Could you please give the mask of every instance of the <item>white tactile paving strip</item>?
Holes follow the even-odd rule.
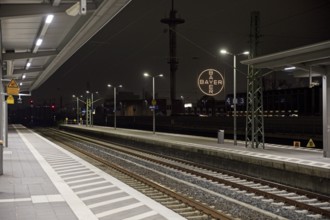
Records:
[[[43,202],[51,200],[65,200],[74,212],[78,219],[84,219],[88,220],[97,219],[109,219],[113,220],[120,219],[132,220],[147,219],[155,219],[159,220],[164,219],[185,219],[172,211],[121,182],[92,165],[83,160],[44,138],[32,132],[22,132],[18,129],[23,127],[14,126],[22,139],[59,191],[60,195],[51,195],[26,198],[36,202]]]

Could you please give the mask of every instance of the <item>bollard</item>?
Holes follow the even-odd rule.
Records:
[[[218,130],[218,143],[220,144],[224,144],[224,130]]]

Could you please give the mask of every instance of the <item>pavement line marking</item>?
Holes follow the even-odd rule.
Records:
[[[124,192],[123,190],[116,190],[116,191],[105,193],[96,195],[86,196],[88,197],[84,197],[80,200],[84,201],[88,200],[102,197],[116,194]]]
[[[15,198],[11,199],[0,199],[0,203],[4,203],[15,202],[21,202],[28,201],[32,201],[32,199],[30,198]]]
[[[76,176],[76,178],[90,175],[90,174],[94,174],[95,173],[89,170],[85,170],[84,171],[74,172],[76,173],[62,174],[59,175],[63,178],[62,179],[66,180],[71,178],[75,178]]]
[[[59,169],[66,168],[76,167],[80,165],[79,163],[74,163],[76,164],[64,165],[55,165],[53,166],[50,164],[53,169],[55,170]]]
[[[58,194],[59,195],[41,195],[31,196],[32,202],[33,203],[40,203],[57,202],[63,202],[65,201],[63,197],[62,196]]]
[[[97,191],[97,190],[110,189],[115,187],[117,187],[113,185],[109,185],[107,186],[97,187],[92,189],[88,189],[77,192],[75,193],[78,195],[90,192]]]
[[[96,174],[94,173],[86,175],[85,176],[85,177],[92,176],[94,177],[87,178],[76,180],[71,180],[70,182],[70,179],[78,178],[79,177],[69,178],[65,179],[66,182],[70,184],[78,183],[87,181],[101,178]]]
[[[102,183],[110,183],[108,181],[104,180],[98,180],[100,181],[96,181],[91,183],[83,184],[75,186],[72,186],[71,189],[77,189],[81,187],[91,186],[94,185]]]
[[[139,214],[141,215],[136,215],[132,217],[124,219],[122,220],[138,220],[153,216],[159,214],[155,211],[153,210],[145,213]]]
[[[83,220],[97,220],[96,216],[90,210],[70,188],[67,184],[65,184],[61,178],[41,155],[25,136],[31,136],[28,134],[24,134],[19,131],[19,128],[18,130],[14,124],[13,126],[16,130],[16,131],[21,138],[24,143],[34,156],[42,168],[48,176],[54,185],[60,193],[70,207],[73,212],[77,217],[78,219]],[[33,135],[35,135],[34,132]],[[37,136],[40,137],[42,136]],[[41,139],[44,140],[46,139]]]
[[[54,170],[58,172],[63,171],[67,171],[76,169],[80,168],[85,167],[84,165],[81,165],[77,166],[71,166],[63,168],[54,168]]]
[[[46,158],[47,161],[53,163],[60,162],[75,161],[71,158],[67,157],[63,158]]]
[[[67,164],[72,164],[76,162],[71,160],[61,161],[53,161],[47,160],[47,161],[50,165],[55,166]]]
[[[96,208],[102,206],[107,205],[121,201],[122,201],[134,198],[135,197],[133,197],[129,195],[129,196],[122,197],[114,199],[101,202],[95,203],[87,206],[91,209],[94,208]]]
[[[79,165],[79,163],[75,161],[71,161],[73,162],[69,162],[58,164],[54,164],[48,163],[54,168],[65,167],[73,165]]]
[[[43,154],[46,159],[54,159],[52,160],[60,159],[58,160],[65,159],[73,159],[69,157],[70,156],[64,155],[53,154],[51,155],[47,154]]]
[[[63,202],[65,201],[63,197],[59,194],[56,194],[52,195],[38,195],[32,196],[29,198],[22,198],[4,199],[0,199],[0,203],[4,203],[15,202],[13,203],[19,202],[23,202],[30,201],[35,204],[37,203],[41,203],[58,202]]]
[[[4,150],[3,153],[5,155],[12,155],[12,151]]]
[[[125,211],[139,207],[145,205],[141,202],[137,203],[126,206],[111,210],[103,212],[96,214],[97,217],[100,218],[110,215],[120,212]]]
[[[60,175],[63,175],[72,173],[76,173],[78,171],[88,171],[89,169],[84,167],[82,168],[78,168],[66,171],[62,171],[56,172]]]

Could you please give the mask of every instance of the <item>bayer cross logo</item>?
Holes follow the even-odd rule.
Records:
[[[219,71],[212,69],[207,69],[200,73],[197,82],[199,89],[205,94],[210,96],[214,96],[218,94],[223,90],[224,86],[224,79],[222,75]]]

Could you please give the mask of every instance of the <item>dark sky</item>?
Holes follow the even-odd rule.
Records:
[[[210,68],[217,69],[225,75],[226,85],[224,92],[214,98],[223,99],[227,93],[232,93],[232,56],[223,57],[219,53],[220,48],[225,48],[233,53],[238,53],[249,49],[250,15],[252,10],[260,10],[260,44],[258,49],[260,55],[272,53],[330,39],[330,0],[233,0],[229,1],[213,0],[175,0],[175,7],[178,12],[178,16],[185,19],[185,23],[177,26],[177,53],[179,61],[179,67],[177,73],[177,98],[183,95],[187,101],[195,100],[203,95],[197,88],[197,75],[205,69]],[[169,54],[169,44],[167,26],[159,22],[161,18],[168,17],[171,5],[171,0],[133,0],[116,18],[111,21],[94,37],[73,56],[49,79],[37,90],[32,93],[35,100],[59,100],[60,96],[69,101],[73,94],[82,94],[89,83],[91,91],[100,91],[102,96],[112,95],[112,91],[106,88],[107,83],[124,85],[123,91],[130,91],[141,96],[143,90],[151,92],[151,79],[143,78],[143,72],[147,71],[153,74],[163,73],[165,78],[156,80],[156,89],[160,98],[169,97],[169,66],[167,62]],[[238,73],[238,92],[246,92],[246,75]],[[246,72],[246,66],[237,65],[241,71]],[[238,61],[244,58],[239,56]]]

